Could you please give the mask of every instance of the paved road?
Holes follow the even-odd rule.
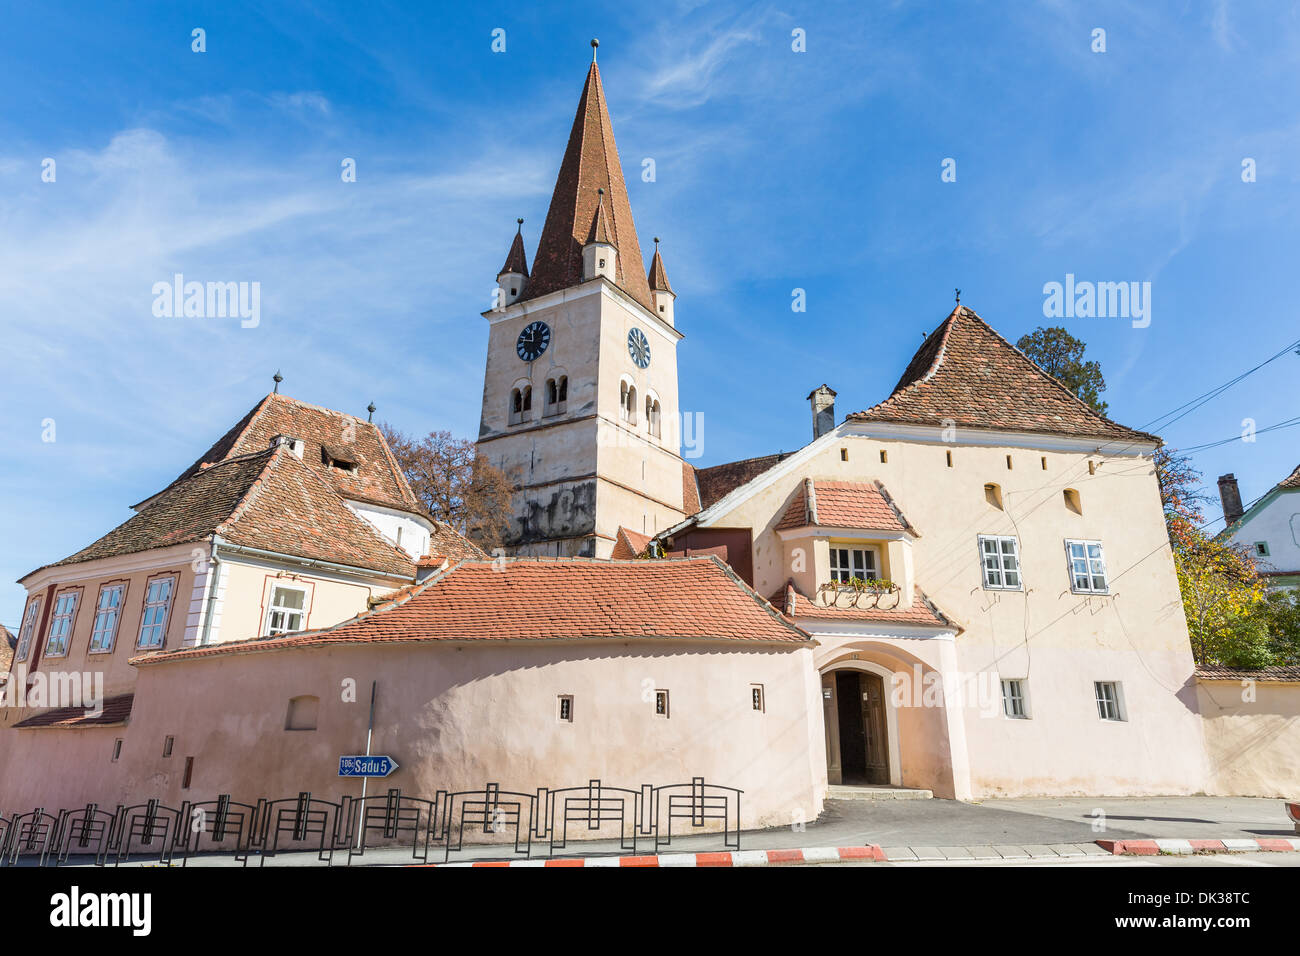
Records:
[[[1100,856],[1081,858],[1066,858],[1026,861],[1000,860],[962,861],[862,862],[854,861],[828,865],[849,866],[925,867],[983,866],[996,867],[1014,866],[1095,867],[1267,867],[1300,868],[1300,853],[1247,853],[1243,854],[1226,854],[1146,857]]]

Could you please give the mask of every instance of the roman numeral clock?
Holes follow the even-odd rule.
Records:
[[[628,334],[628,350],[635,364],[642,369],[648,368],[651,358],[650,346],[646,335],[638,328],[633,327]]]
[[[551,337],[551,331],[548,325],[541,321],[534,321],[523,329],[517,338],[516,349],[519,358],[526,362],[533,362],[544,353],[549,345]]]

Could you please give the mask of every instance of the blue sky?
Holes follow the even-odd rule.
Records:
[[[1250,367],[1295,339],[1300,118],[1294,107],[1300,16],[1294,4],[1189,2],[1176,3],[559,4],[9,3],[0,44],[0,300],[5,362],[0,380],[0,582],[72,553],[129,516],[127,505],[161,488],[267,392],[278,367],[289,395],[360,414],[372,399],[383,418],[408,431],[477,432],[487,331],[482,312],[520,215],[531,259],[589,58],[588,38],[599,35],[602,72],[643,250],[657,234],[677,293],[681,407],[705,413],[703,465],[797,447],[809,438],[808,391],[825,380],[837,389],[840,415],[883,399],[923,336],[951,310],[953,290],[1012,341],[1041,323],[1046,281],[1151,281],[1152,324],[1139,330],[1122,318],[1064,320],[1104,368],[1111,417],[1136,428]],[[1164,432],[1171,445],[1192,446],[1293,417],[1300,357],[1288,354]],[[152,286],[178,272],[196,279],[261,282],[261,321],[154,318]],[[1300,461],[1293,429],[1198,454],[1206,479],[1234,470],[1247,501],[1262,494]],[[16,626],[23,590],[0,583],[0,622]],[[340,182],[342,158],[357,160],[357,183]],[[791,313],[791,289],[806,289],[807,313]],[[192,28],[206,30],[207,52],[191,52]],[[941,182],[943,159],[957,160],[957,182]],[[1242,183],[1243,158],[1256,160],[1257,182]],[[56,160],[56,182],[40,181],[44,158]],[[655,159],[656,182],[640,179],[643,158]],[[1092,52],[1094,28],[1106,30],[1106,53]],[[806,31],[806,53],[791,51],[794,29]],[[506,30],[506,52],[490,49],[495,28]]]

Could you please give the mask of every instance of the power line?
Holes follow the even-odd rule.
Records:
[[[1177,449],[1181,454],[1188,455],[1201,451],[1244,440],[1242,435],[1237,435],[1225,439]],[[1276,430],[1300,425],[1300,416],[1254,431],[1255,435],[1264,434]]]

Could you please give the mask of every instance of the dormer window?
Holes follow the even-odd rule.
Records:
[[[355,453],[335,446],[322,445],[321,454],[323,463],[329,467],[350,474],[356,474],[358,467]]]

